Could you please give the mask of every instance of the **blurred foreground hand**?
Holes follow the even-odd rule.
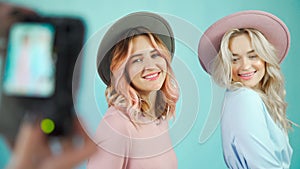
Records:
[[[74,136],[66,138],[59,138],[59,143],[61,148],[59,152],[53,152],[51,149],[51,145],[46,134],[43,133],[41,129],[39,124],[33,124],[28,122],[24,122],[21,126],[17,139],[16,143],[13,150],[12,156],[9,163],[5,169],[70,169],[75,167],[85,160],[89,158],[96,150],[96,146],[92,140],[88,136],[82,128],[77,119],[74,126],[75,133]],[[79,139],[79,143],[74,141]]]

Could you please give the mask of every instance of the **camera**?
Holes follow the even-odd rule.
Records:
[[[29,117],[35,117],[41,119],[49,119],[53,122],[55,126],[48,136],[62,136],[70,134],[73,126],[74,110],[72,91],[72,85],[78,88],[79,82],[72,82],[73,75],[73,71],[76,61],[80,66],[81,61],[77,59],[83,45],[85,28],[84,23],[80,18],[68,17],[43,17],[35,15],[23,17],[23,19],[12,24],[9,29],[7,41],[7,47],[2,65],[2,81],[0,115],[1,113],[0,132],[7,137],[14,140],[21,122],[25,114],[29,114]]]

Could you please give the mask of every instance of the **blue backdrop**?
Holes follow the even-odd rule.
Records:
[[[300,115],[298,114],[300,107],[298,99],[300,96],[300,77],[297,68],[300,61],[299,57],[300,53],[299,47],[300,43],[300,26],[299,22],[300,14],[300,1],[296,0],[290,0],[286,1],[278,0],[254,0],[250,1],[242,0],[232,0],[228,1],[216,0],[187,0],[183,1],[165,0],[106,0],[42,0],[38,1],[34,0],[7,0],[9,2],[28,7],[38,11],[41,15],[70,16],[74,16],[82,18],[85,22],[86,26],[86,40],[87,54],[84,54],[81,84],[77,105],[77,111],[84,120],[90,124],[86,127],[89,132],[93,133],[107,107],[104,95],[105,86],[96,74],[96,67],[95,62],[96,54],[93,49],[98,45],[102,32],[106,29],[109,24],[121,17],[129,13],[137,11],[147,11],[159,13],[169,18],[176,37],[176,47],[175,58],[173,66],[181,88],[181,93],[182,97],[179,102],[177,110],[177,119],[170,125],[173,127],[179,123],[183,130],[171,133],[172,138],[176,140],[175,145],[175,149],[178,159],[179,169],[197,169],[202,168],[219,169],[226,168],[222,155],[221,138],[220,130],[217,117],[215,121],[207,120],[208,114],[218,112],[218,109],[221,92],[211,81],[210,77],[204,72],[200,66],[197,55],[197,44],[202,32],[217,20],[229,14],[243,10],[263,10],[274,14],[283,20],[289,28],[291,35],[291,45],[289,54],[282,63],[282,69],[285,76],[287,93],[288,111],[288,117],[294,122],[300,124]],[[299,160],[300,154],[300,128],[294,128],[289,135],[291,145],[294,151],[292,160],[291,169],[300,169],[300,164]],[[2,168],[10,157],[10,152],[5,146],[3,140],[0,139],[0,168]],[[180,135],[180,139],[176,138],[178,133],[184,135]],[[84,163],[80,168],[85,168]],[[178,119],[184,119],[187,121],[181,121]],[[205,124],[209,127],[204,129]],[[187,106],[189,111],[184,108]],[[188,80],[189,84],[185,84]]]

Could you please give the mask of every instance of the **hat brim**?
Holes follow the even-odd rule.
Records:
[[[259,30],[266,38],[276,49],[280,62],[284,59],[288,52],[290,44],[290,34],[288,29],[286,25],[277,17],[272,14],[263,11],[253,10],[244,11],[229,15],[219,20],[209,27],[205,32],[200,39],[198,47],[198,55],[200,63],[203,68],[207,73],[211,74],[211,69],[210,67],[211,63],[216,56],[220,48],[221,41],[224,34],[228,31],[232,29],[245,28],[253,28]]]
[[[175,48],[173,31],[167,21],[159,15],[154,13],[146,12],[137,12],[125,16],[120,19],[113,24],[108,30],[105,34],[101,42],[98,50],[97,59],[97,63],[98,73],[101,78],[106,85],[110,85],[110,67],[112,56],[112,48],[122,39],[120,39],[125,32],[132,28],[139,27],[144,27],[148,29],[152,33],[157,35],[164,43],[170,52],[173,57]]]

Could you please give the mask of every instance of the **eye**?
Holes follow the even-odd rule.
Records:
[[[136,63],[144,61],[140,58],[135,58],[137,59],[133,59],[132,62],[132,63]]]
[[[162,56],[158,53],[155,53],[150,56],[153,58],[161,57]]]
[[[250,55],[249,57],[250,59],[254,59],[258,57],[257,55]]]
[[[238,61],[240,59],[238,58],[232,58],[232,62],[234,63]]]

